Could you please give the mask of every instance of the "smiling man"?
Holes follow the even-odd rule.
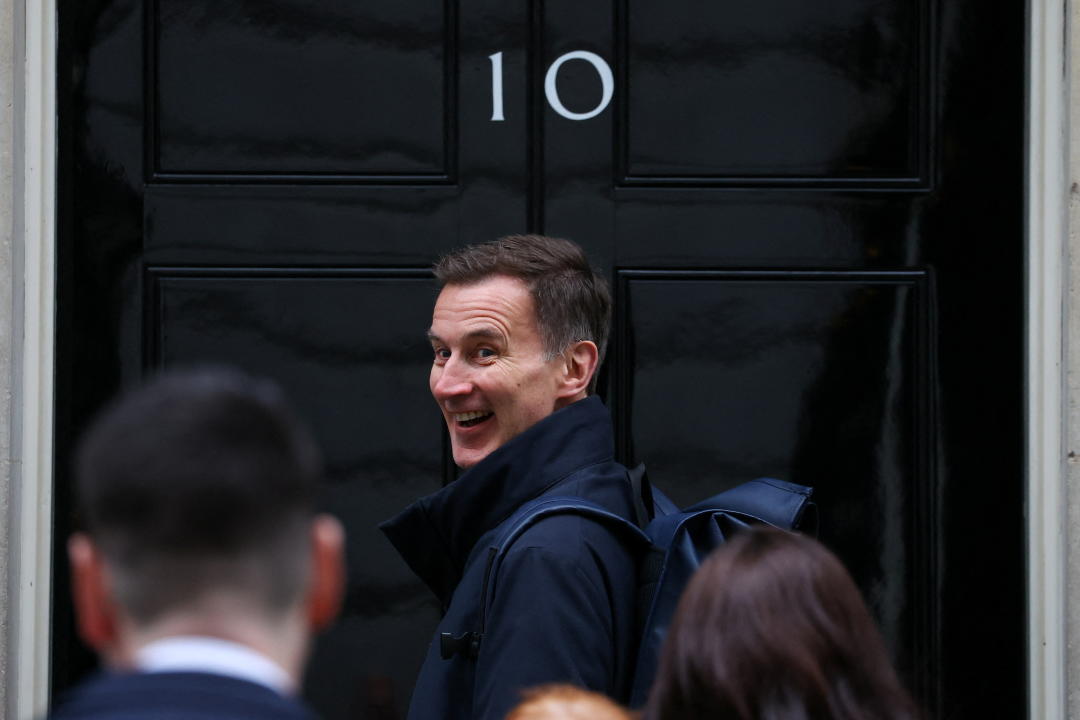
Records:
[[[526,234],[466,247],[441,259],[433,269],[441,287],[428,333],[434,353],[429,385],[446,421],[455,463],[465,471],[456,482],[418,501],[381,527],[410,566],[438,597],[446,610],[420,674],[409,711],[409,720],[454,718],[501,719],[520,699],[522,689],[552,682],[569,683],[622,698],[628,690],[635,646],[635,558],[609,529],[575,515],[556,515],[528,528],[503,559],[497,586],[482,620],[481,596],[487,568],[489,542],[518,507],[539,496],[574,496],[591,500],[628,519],[634,517],[632,490],[625,467],[614,461],[611,416],[593,392],[609,332],[612,299],[605,282],[590,266],[580,246],[564,240]]]

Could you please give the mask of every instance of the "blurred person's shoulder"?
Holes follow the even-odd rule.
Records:
[[[315,716],[297,699],[284,696],[263,685],[234,677],[202,672],[162,672],[158,673],[103,673],[91,678],[62,695],[48,720],[210,720],[241,720],[315,720]]]

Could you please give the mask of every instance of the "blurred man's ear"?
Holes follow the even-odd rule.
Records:
[[[68,539],[68,553],[71,570],[72,598],[76,613],[79,633],[84,642],[100,654],[107,655],[117,642],[118,617],[116,607],[107,576],[104,557],[88,536],[82,533],[75,533]]]
[[[565,400],[578,400],[587,390],[591,380],[598,368],[599,354],[596,344],[588,340],[583,340],[573,344],[564,352],[559,361],[564,363],[564,371],[559,380],[558,398]]]
[[[344,559],[345,532],[342,525],[334,516],[322,514],[315,517],[312,524],[312,568],[310,585],[308,593],[308,619],[314,631],[319,631],[330,625],[339,613],[344,596],[346,575]]]

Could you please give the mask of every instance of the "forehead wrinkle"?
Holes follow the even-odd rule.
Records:
[[[505,337],[505,333],[498,328],[494,323],[469,330],[465,332],[459,337],[459,341],[469,341],[477,339],[501,340]],[[426,332],[427,338],[432,342],[443,343],[447,342],[443,338],[430,329]]]
[[[460,338],[476,338],[497,339],[508,335],[514,322],[511,313],[502,312],[485,308],[445,309],[440,313],[437,308],[430,333],[439,337],[436,327],[442,332],[453,331],[452,334]]]
[[[502,342],[509,338],[508,332],[494,324],[490,324],[464,331],[459,337],[459,342],[466,343],[472,342],[478,340],[486,340],[498,342]]]
[[[445,287],[436,302],[430,331],[443,342],[454,343],[477,339],[490,339],[506,342],[515,340],[519,328],[528,327],[535,331],[536,320],[533,300],[526,286],[519,279],[495,275],[493,278],[476,283],[458,285],[450,284]]]

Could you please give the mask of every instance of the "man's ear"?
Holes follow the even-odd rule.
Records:
[[[586,395],[590,381],[597,370],[599,355],[596,343],[584,339],[573,344],[563,353],[561,361],[565,364],[565,372],[561,378],[557,396],[559,399],[576,400]]]
[[[346,575],[344,557],[345,532],[343,527],[338,519],[328,514],[320,514],[315,517],[312,523],[312,558],[311,577],[308,595],[308,619],[314,631],[319,631],[330,625],[339,613],[344,596]]]
[[[104,557],[88,535],[76,532],[69,539],[67,544],[71,573],[72,598],[76,613],[79,635],[87,644],[100,654],[107,655],[118,641],[118,621],[117,610],[108,578]]]

